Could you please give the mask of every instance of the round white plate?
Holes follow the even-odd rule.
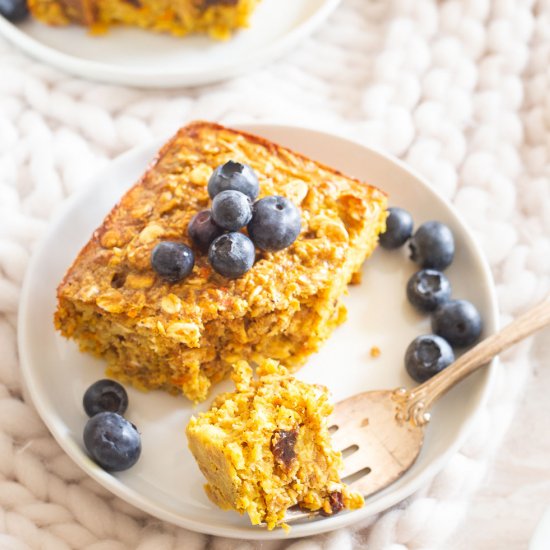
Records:
[[[121,195],[137,180],[162,143],[158,141],[124,154],[95,176],[88,187],[70,201],[35,252],[24,283],[19,313],[19,347],[23,376],[38,411],[59,443],[79,466],[115,494],[155,516],[193,530],[230,537],[262,539],[287,537],[282,530],[267,531],[250,525],[246,517],[220,510],[208,500],[202,488],[204,480],[187,447],[184,429],[192,413],[208,408],[210,400],[195,408],[186,399],[173,397],[161,392],[142,393],[128,388],[130,405],[127,416],[142,432],[143,453],[139,462],[129,471],[114,475],[104,472],[88,458],[82,444],[82,431],[87,419],[81,403],[85,389],[104,374],[104,363],[78,351],[74,343],[66,341],[55,332],[51,320],[56,305],[55,290],[72,260]],[[335,401],[361,391],[414,385],[402,366],[405,348],[416,335],[429,332],[429,319],[416,313],[405,299],[405,283],[416,269],[403,250],[390,252],[380,249],[364,264],[362,284],[351,287],[347,302],[350,317],[296,375],[303,380],[328,385]],[[497,315],[495,295],[490,272],[477,244],[449,204],[436,195],[429,185],[399,161],[339,137],[307,129],[268,125],[249,125],[243,128],[285,145],[380,187],[389,194],[391,203],[410,209],[417,224],[432,218],[446,222],[455,233],[457,248],[456,259],[448,271],[455,297],[470,299],[479,309],[485,322],[485,336],[495,331]],[[421,454],[413,467],[399,480],[385,490],[369,498],[363,509],[293,526],[291,536],[304,536],[342,527],[383,510],[409,496],[438,471],[463,440],[475,414],[486,398],[493,367],[475,374],[445,396],[436,406]],[[379,346],[382,355],[375,359],[370,356],[371,346]],[[228,381],[214,388],[214,394],[232,387]]]
[[[262,65],[291,50],[298,41],[319,26],[338,4],[341,0],[293,0],[282,5],[280,0],[262,0],[253,14],[249,28],[240,30],[229,41],[215,41],[203,36],[189,36],[182,38],[149,32],[134,28],[112,28],[106,35],[92,36],[81,26],[51,27],[30,19],[18,25],[12,24],[0,16],[0,33],[27,53],[56,67],[81,77],[112,83],[152,88],[198,85],[230,78],[257,68]]]

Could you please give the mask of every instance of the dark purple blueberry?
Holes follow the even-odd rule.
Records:
[[[228,190],[218,193],[214,198],[212,204],[212,218],[215,224],[224,229],[230,231],[237,231],[248,224],[252,217],[252,205],[249,198],[241,192],[233,190]]]
[[[223,276],[231,279],[239,277],[248,271],[254,263],[255,259],[255,249],[251,240],[245,234],[238,232],[232,232],[223,235],[215,239],[211,244],[208,255],[211,266],[218,273]]]
[[[465,300],[452,300],[443,304],[434,311],[431,320],[432,330],[437,334],[444,338],[454,347],[467,347],[474,343],[479,339],[482,329],[482,322],[480,314],[473,304]]]
[[[428,221],[420,226],[409,241],[410,254],[410,258],[423,268],[430,268],[442,271],[452,263],[454,257],[455,247],[453,235],[450,229],[445,225],[436,221]]]
[[[452,349],[448,342],[439,336],[433,334],[420,336],[414,339],[408,347],[405,354],[405,366],[408,373],[414,380],[420,383],[427,380],[451,364],[454,360],[454,354]]]
[[[94,461],[107,471],[120,471],[128,469],[136,463],[141,453],[141,439],[139,433],[134,425],[117,413],[111,412],[101,412],[90,418],[85,426],[83,437],[85,446]]]
[[[189,247],[182,243],[171,241],[163,241],[156,245],[152,252],[151,259],[151,265],[155,272],[168,282],[175,283],[187,277],[191,273],[194,266],[194,253]]]
[[[407,297],[410,303],[419,310],[425,312],[430,312],[435,310],[436,308],[449,300],[451,296],[451,284],[445,275],[439,271],[430,269],[425,269],[414,273],[409,280],[406,287]]]
[[[248,196],[251,201],[255,200],[259,193],[259,184],[258,179],[251,167],[246,164],[232,161],[231,160],[222,165],[217,167],[213,172],[208,183],[208,193],[212,199],[221,192],[227,190],[233,190],[238,191]]]
[[[253,215],[252,219],[248,225],[248,232],[256,247],[269,251],[277,251],[285,248],[289,246],[295,241],[299,234],[301,229],[301,217],[299,209],[288,199],[284,197],[275,195],[263,198],[255,203],[253,209]]]
[[[196,214],[191,220],[188,226],[188,234],[195,246],[206,253],[212,241],[223,233],[223,229],[215,224],[212,218],[211,210],[205,210]]]
[[[28,6],[26,0],[0,0],[0,15],[4,17],[9,21],[16,23],[21,21],[25,19],[29,14]]]
[[[411,237],[413,228],[413,219],[409,212],[401,208],[395,207],[388,208],[388,216],[386,220],[386,229],[384,233],[380,234],[379,239],[380,245],[386,249],[395,249],[400,247]]]
[[[107,379],[102,379],[91,385],[86,391],[83,398],[83,404],[86,414],[91,417],[101,412],[115,412],[123,416],[128,406],[128,397],[125,388],[119,383],[113,380]]]

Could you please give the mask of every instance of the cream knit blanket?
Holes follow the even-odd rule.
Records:
[[[253,74],[201,89],[152,92],[101,85],[69,77],[26,57],[0,40],[0,549],[98,550],[251,549],[261,545],[199,535],[161,522],[113,497],[74,466],[53,440],[31,406],[23,400],[16,346],[16,324],[19,289],[32,249],[60,205],[109,159],[129,148],[170,133],[190,119],[205,118],[229,123],[266,120],[306,125],[341,132],[361,142],[383,148],[409,162],[458,208],[483,245],[496,279],[503,323],[536,301],[550,288],[550,71],[550,0],[346,0],[314,36],[303,41],[291,55]],[[429,486],[395,508],[348,529],[305,540],[262,543],[262,549],[318,550],[442,548],[462,519],[470,497],[478,487],[514,411],[515,403],[529,370],[527,343],[505,356],[496,389],[467,442]]]

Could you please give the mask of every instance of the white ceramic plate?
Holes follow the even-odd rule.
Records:
[[[152,88],[197,85],[230,78],[256,68],[291,50],[297,42],[320,25],[338,4],[341,0],[262,0],[252,16],[250,27],[238,32],[228,42],[215,41],[203,36],[189,36],[182,38],[148,32],[133,28],[113,28],[106,35],[92,36],[83,28],[78,26],[50,27],[31,19],[18,25],[13,25],[0,16],[0,33],[29,54],[58,68],[82,77],[112,83]]]
[[[264,539],[286,537],[282,530],[267,531],[249,524],[246,517],[216,509],[203,492],[204,479],[187,449],[184,428],[192,413],[208,408],[209,401],[194,409],[187,400],[156,392],[145,394],[129,388],[130,407],[127,416],[142,432],[143,452],[140,461],[131,470],[111,476],[92,462],[83,449],[81,436],[86,419],[81,402],[86,387],[103,376],[104,363],[79,352],[76,346],[57,335],[52,326],[56,287],[79,250],[125,190],[135,182],[161,145],[159,141],[122,155],[94,177],[88,188],[72,199],[35,252],[24,283],[19,316],[19,347],[23,374],[29,392],[39,412],[58,442],[79,466],[115,494],[158,517],[193,530],[230,537]],[[362,285],[352,287],[347,299],[349,318],[296,376],[304,380],[328,385],[336,401],[360,391],[413,385],[403,366],[404,349],[415,336],[429,331],[429,319],[414,312],[405,299],[405,282],[416,269],[403,250],[390,252],[379,249],[364,265]],[[448,272],[456,297],[468,298],[479,308],[485,322],[485,336],[496,329],[496,301],[490,273],[479,248],[452,208],[431,190],[428,184],[397,160],[338,137],[306,129],[280,126],[260,125],[242,127],[276,141],[379,186],[391,196],[391,203],[410,209],[417,224],[432,218],[448,223],[456,235],[457,257]],[[367,500],[363,509],[293,526],[291,536],[303,536],[339,528],[390,507],[414,492],[440,469],[463,440],[475,414],[487,395],[492,370],[488,369],[475,374],[445,396],[436,407],[427,433],[424,447],[415,465],[396,483]],[[375,359],[368,353],[373,345],[381,348],[381,356]],[[226,382],[215,388],[215,393],[232,387]]]

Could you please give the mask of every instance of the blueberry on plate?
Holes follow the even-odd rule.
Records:
[[[167,281],[174,283],[186,278],[191,273],[194,266],[194,253],[189,247],[182,243],[171,241],[163,241],[156,245],[151,254],[151,265],[155,272]]]
[[[212,218],[211,210],[203,210],[205,211],[198,212],[191,220],[188,226],[188,234],[195,246],[205,253],[207,251],[212,241],[223,233],[223,229],[215,224]]]
[[[442,272],[431,269],[425,269],[419,271],[412,275],[407,284],[406,291],[409,302],[417,309],[424,312],[430,312],[435,310],[436,308],[449,300],[451,296],[451,285],[448,279]]]
[[[299,209],[288,199],[281,196],[273,195],[261,199],[254,204],[252,219],[248,225],[248,232],[256,247],[268,251],[277,251],[288,247],[295,241],[299,234],[301,229],[301,217]]]
[[[213,241],[209,249],[208,255],[209,261],[213,269],[218,273],[223,276],[231,279],[239,277],[248,271],[254,263],[255,259],[255,250],[254,245],[250,239],[242,233],[238,232],[232,232],[220,236]]]
[[[411,237],[413,228],[413,219],[409,212],[401,208],[395,207],[388,208],[388,216],[386,220],[386,228],[385,232],[379,235],[379,242],[382,247],[386,249],[395,249],[400,247]]]
[[[128,469],[136,463],[141,453],[141,439],[136,427],[122,416],[113,412],[101,412],[90,418],[85,426],[83,437],[85,446],[94,461],[107,471],[120,471]]]
[[[454,257],[455,247],[453,235],[450,229],[445,225],[437,221],[428,221],[420,226],[409,241],[410,254],[410,258],[423,268],[430,268],[439,270],[443,270],[451,264]]]
[[[443,304],[436,309],[432,315],[431,321],[432,329],[435,333],[446,339],[453,347],[465,347],[470,345],[477,341],[482,331],[482,322],[480,314],[473,304],[465,300],[452,300]]]
[[[122,385],[114,380],[106,379],[102,379],[91,385],[86,391],[83,398],[83,404],[86,414],[91,417],[101,412],[115,412],[123,416],[128,406],[128,396],[126,391]]]
[[[227,190],[219,193],[215,196],[212,202],[212,218],[215,224],[224,229],[230,231],[237,231],[247,225],[252,217],[252,205],[250,199],[244,194],[238,191],[232,190]]]
[[[427,380],[451,364],[454,360],[453,350],[447,341],[439,336],[435,335],[423,335],[414,339],[409,345],[405,354],[405,366],[408,373],[415,381],[421,383]]]
[[[213,171],[208,183],[208,193],[212,199],[219,193],[226,190],[234,190],[242,193],[249,197],[251,201],[255,200],[259,193],[259,182],[257,177],[251,167],[246,164],[237,162],[230,160]]]
[[[9,21],[16,23],[21,21],[25,19],[29,14],[28,6],[26,0],[0,0],[0,15],[4,17]]]

